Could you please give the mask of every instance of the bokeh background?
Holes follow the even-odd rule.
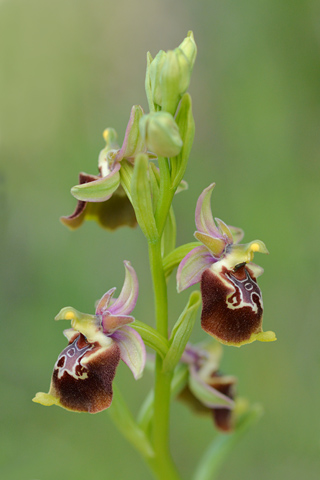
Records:
[[[93,312],[93,304],[109,287],[121,287],[124,274],[123,259],[130,259],[140,278],[140,295],[135,316],[153,323],[152,293],[146,254],[146,243],[140,231],[123,228],[110,235],[90,221],[73,233],[59,223],[59,216],[72,213],[76,202],[69,192],[80,170],[95,174],[98,151],[103,147],[102,130],[113,125],[122,140],[132,104],[140,103],[147,110],[144,88],[145,54],[175,48],[192,28],[199,50],[190,88],[194,104],[196,136],[186,176],[190,189],[176,197],[174,203],[178,224],[178,244],[193,241],[195,202],[201,191],[212,181],[218,183],[213,196],[213,214],[245,230],[247,242],[259,237],[265,242],[272,255],[255,258],[266,270],[260,281],[265,303],[264,328],[276,331],[279,340],[272,344],[256,343],[239,349],[225,348],[222,369],[239,377],[239,395],[264,405],[265,415],[237,447],[219,475],[221,480],[319,479],[319,437],[319,222],[320,6],[316,0],[242,0],[174,0],[117,0],[27,0],[0,0],[0,181],[1,209],[1,411],[0,470],[3,480],[23,480],[90,479],[95,480],[150,479],[150,474],[132,448],[119,436],[106,412],[94,416],[74,414],[55,407],[49,409],[30,402],[36,391],[47,391],[54,361],[65,345],[61,324],[52,320],[61,307],[71,305],[83,312]],[[203,450],[215,435],[210,419],[194,417],[184,405],[172,405],[172,444],[174,455],[184,477],[188,478]],[[152,384],[148,373],[137,385],[124,365],[119,367],[117,380],[134,413]],[[186,292],[177,297],[173,278],[170,284],[171,324],[175,321],[190,292]],[[198,324],[193,335],[194,342],[205,338]]]

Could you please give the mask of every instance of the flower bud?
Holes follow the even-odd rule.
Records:
[[[150,62],[149,74],[152,94],[154,102],[158,105],[162,105],[162,96],[160,80],[161,72],[167,53],[162,50],[160,50],[154,59]]]
[[[181,97],[186,91],[189,85],[192,69],[195,61],[197,50],[194,40],[193,33],[190,31],[179,47],[171,51],[165,52],[161,50],[151,62],[147,72],[150,82],[153,99],[154,103],[160,106],[164,110],[174,115]]]
[[[197,50],[196,44],[194,40],[194,36],[192,31],[189,31],[187,36],[179,46],[178,49],[182,50],[182,51],[188,60],[191,69],[192,69],[196,58]]]
[[[180,136],[179,129],[172,115],[166,112],[157,112],[142,116],[139,125],[141,135],[144,139],[148,149],[153,152],[158,156],[169,157],[173,157],[179,154],[183,144],[182,140]]]

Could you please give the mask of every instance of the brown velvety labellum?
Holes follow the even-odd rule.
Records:
[[[216,409],[212,409],[213,418],[216,426],[218,429],[224,432],[229,432],[233,430],[232,414],[232,410],[225,408],[214,408]]]
[[[214,421],[218,429],[225,432],[229,432],[233,430],[233,411],[229,408],[213,408],[212,411]],[[234,381],[226,382],[224,381],[224,377],[217,374],[212,375],[212,381],[207,382],[209,385],[221,393],[233,400],[234,398]]]
[[[225,343],[238,344],[250,339],[251,335],[261,331],[263,307],[261,292],[250,269],[244,265],[235,271],[229,270],[223,267],[220,273],[213,272],[209,269],[205,270],[201,279],[201,289],[203,305],[201,320],[202,328],[208,333]]]
[[[53,374],[52,379],[51,393],[58,397],[62,406],[73,411],[95,413],[104,410],[110,406],[112,399],[112,384],[115,374],[116,368],[120,360],[120,350],[117,344],[113,343],[108,347],[102,347],[97,343],[92,344],[88,343],[83,335],[79,334],[60,354],[56,363]]]

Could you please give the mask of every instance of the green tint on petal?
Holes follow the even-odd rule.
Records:
[[[225,248],[226,244],[224,240],[219,238],[215,238],[209,235],[196,231],[194,235],[196,239],[203,243],[213,254],[214,256],[219,257],[223,252]]]
[[[80,185],[74,186],[71,190],[72,195],[79,200],[83,201],[94,202],[99,202],[103,201],[108,200],[117,189],[120,184],[120,176],[119,174],[120,164],[116,164],[112,173],[100,179]]]
[[[229,228],[223,221],[218,218],[215,218],[215,220],[221,233],[222,234],[228,237],[228,243],[231,244],[233,243],[233,236]]]

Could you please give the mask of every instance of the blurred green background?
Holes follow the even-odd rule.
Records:
[[[246,230],[245,240],[263,239],[272,255],[255,258],[266,270],[260,281],[265,303],[264,330],[274,330],[279,340],[272,344],[255,343],[240,349],[225,348],[222,370],[239,377],[239,395],[264,405],[265,414],[259,424],[248,433],[220,472],[220,480],[319,479],[319,448],[319,222],[320,6],[318,1],[266,0],[197,0],[119,0],[115,2],[99,0],[1,0],[0,5],[0,144],[2,346],[0,474],[5,480],[150,479],[149,473],[132,448],[121,438],[105,412],[95,416],[72,414],[56,407],[46,408],[30,402],[36,392],[48,390],[52,368],[65,343],[61,325],[52,320],[61,307],[71,305],[83,312],[93,312],[94,302],[109,288],[122,285],[124,274],[123,259],[130,259],[140,278],[140,297],[135,311],[137,318],[153,323],[152,293],[146,255],[146,243],[140,231],[123,228],[110,235],[90,221],[74,233],[59,224],[59,216],[72,213],[76,202],[68,191],[76,183],[79,170],[96,174],[97,154],[104,145],[101,131],[112,125],[122,139],[132,104],[140,103],[147,110],[144,88],[145,58],[148,49],[154,56],[159,49],[175,48],[192,28],[199,49],[190,89],[193,98],[196,127],[195,141],[186,175],[190,189],[174,199],[178,228],[178,244],[193,241],[195,203],[201,191],[212,181],[218,183],[213,196],[213,214]],[[180,469],[186,479],[215,433],[210,419],[193,417],[185,405],[172,405],[172,448]],[[137,385],[124,365],[119,366],[116,378],[134,413],[152,384],[148,373]],[[175,320],[190,293],[186,292],[177,297],[173,278],[170,284],[171,325]],[[199,325],[193,335],[194,342],[206,338]]]

